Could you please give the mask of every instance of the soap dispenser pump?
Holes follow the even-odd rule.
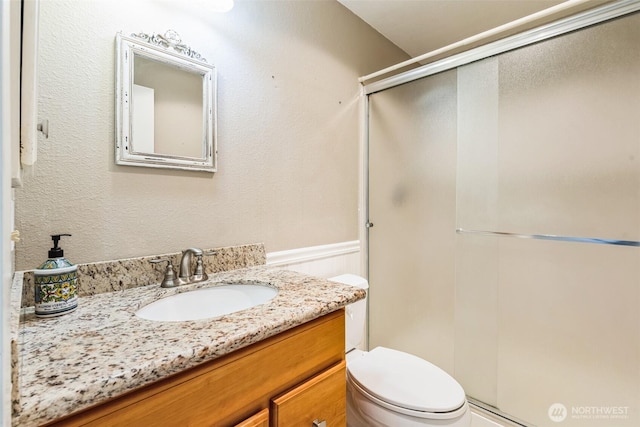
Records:
[[[51,236],[53,241],[53,247],[49,251],[47,260],[34,270],[35,294],[35,315],[38,317],[52,317],[62,315],[74,311],[78,305],[77,287],[78,289],[77,270],[77,266],[68,261],[64,256],[63,249],[57,245],[62,236],[72,236],[69,234],[58,234]]]

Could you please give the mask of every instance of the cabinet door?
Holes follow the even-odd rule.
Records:
[[[312,427],[316,425],[323,425],[327,427],[346,427],[346,362],[342,361],[284,394],[272,400],[271,407],[273,426],[282,427]]]
[[[233,427],[269,427],[269,410],[270,409],[266,408],[261,411],[253,416],[241,422]]]

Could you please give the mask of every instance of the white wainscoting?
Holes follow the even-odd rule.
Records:
[[[363,270],[361,260],[361,252],[360,241],[357,240],[325,245],[275,252],[266,253],[266,261],[267,265],[295,271],[319,277],[327,278],[348,273],[363,275]]]

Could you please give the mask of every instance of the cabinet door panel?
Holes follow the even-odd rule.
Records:
[[[273,425],[279,427],[313,427],[315,420],[319,423],[326,422],[326,427],[341,427],[346,426],[346,362],[342,362],[321,373],[286,393],[272,400],[272,415]]]

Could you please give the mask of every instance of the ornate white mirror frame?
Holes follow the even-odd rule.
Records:
[[[116,164],[123,165],[215,172],[217,168],[216,113],[216,69],[199,54],[183,43],[176,31],[170,30],[163,35],[139,33],[130,37],[117,33],[116,38]]]

